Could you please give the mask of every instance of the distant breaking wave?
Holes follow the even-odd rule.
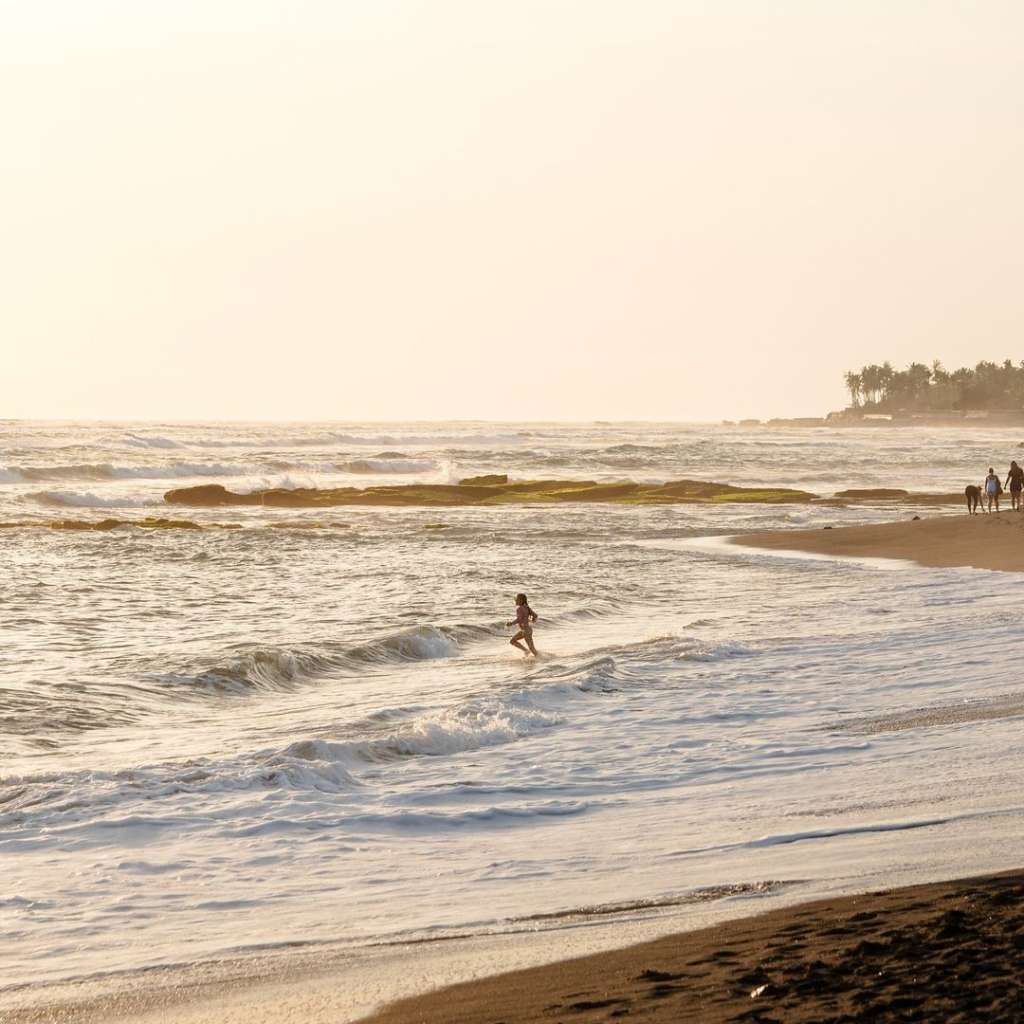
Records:
[[[234,477],[253,472],[255,467],[211,463],[176,462],[165,465],[117,465],[108,463],[94,464],[74,464],[62,466],[0,466],[0,483],[15,483],[57,481],[94,481],[98,482],[139,479],[171,479],[195,477]]]
[[[341,472],[364,475],[383,474],[411,474],[435,471],[439,468],[438,463],[429,459],[414,459],[379,456],[371,459],[361,459],[337,464],[335,468]]]
[[[110,438],[110,443],[120,443],[129,447],[157,449],[178,449],[183,448],[206,449],[243,448],[272,449],[301,448],[334,448],[347,446],[402,447],[520,444],[524,442],[524,435],[516,433],[484,434],[466,433],[387,435],[358,435],[340,432],[323,431],[313,434],[251,434],[225,438],[204,436],[184,437],[178,440],[158,435],[142,435],[127,433],[118,439]]]
[[[125,441],[130,445],[136,447],[148,448],[171,449],[181,447],[180,443],[169,438],[157,435],[143,436],[129,433],[125,435]]]
[[[205,477],[224,478],[259,477],[260,466],[223,463],[173,462],[163,466],[153,465],[135,466],[110,463],[76,463],[60,466],[0,466],[0,483],[36,483],[84,481],[98,483],[106,483],[122,480],[172,480]],[[279,467],[301,473],[344,473],[363,476],[424,473],[435,472],[440,467],[431,459],[413,459],[386,454],[370,459],[354,459],[347,462],[295,463],[275,463]],[[304,479],[300,485],[313,485],[311,480]],[[289,483],[275,483],[274,486],[287,486]],[[260,487],[267,484],[261,478]]]
[[[104,497],[91,492],[69,491],[43,491],[27,495],[30,500],[46,506],[88,508],[129,508],[162,507],[164,503],[157,497],[147,499],[118,496]]]

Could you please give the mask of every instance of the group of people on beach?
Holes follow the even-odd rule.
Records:
[[[964,489],[969,514],[976,514],[984,496],[987,500],[987,512],[999,513],[1000,494],[1009,489],[1012,510],[1024,511],[1024,502],[1022,502],[1022,491],[1024,491],[1024,471],[1016,461],[1012,461],[1004,484],[995,472],[993,467],[989,467],[988,473],[982,486],[969,485]]]

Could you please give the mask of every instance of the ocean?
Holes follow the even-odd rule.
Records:
[[[463,935],[564,930],[567,950],[586,921],[617,915],[679,926],[693,906],[724,900],[752,911],[778,892],[811,896],[1018,866],[1024,811],[1016,786],[1024,763],[1018,717],[879,732],[862,721],[923,708],[981,703],[1024,691],[1019,664],[1024,576],[782,555],[729,545],[723,538],[748,531],[850,524],[961,510],[811,505],[556,505],[447,508],[173,509],[161,500],[168,488],[215,481],[233,489],[450,481],[487,472],[522,478],[660,481],[685,478],[801,488],[825,495],[850,486],[955,491],[1016,456],[1021,437],[1000,429],[771,429],[665,424],[26,423],[0,422],[0,523],[167,516],[235,529],[0,530],[0,989],[316,943],[367,944]],[[518,590],[538,612],[536,661],[507,644]]]

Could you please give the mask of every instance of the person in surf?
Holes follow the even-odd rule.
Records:
[[[520,593],[515,596],[516,612],[516,618],[506,623],[507,626],[517,626],[518,630],[514,637],[510,640],[510,644],[526,654],[538,655],[533,642],[533,634],[532,623],[537,621],[538,615],[530,608],[526,593]],[[522,645],[524,640],[526,645]]]
[[[994,473],[994,469],[990,466],[988,474],[984,482],[984,488],[987,499],[987,511],[991,514],[994,502],[996,513],[999,513],[999,496],[1002,491],[1002,484],[1000,478]]]
[[[1010,491],[1012,509],[1021,511],[1021,493],[1024,488],[1024,469],[1020,468],[1015,460],[1011,462],[1005,485]]]
[[[978,514],[978,510],[982,499],[982,488],[977,485],[967,485],[964,491],[969,514],[973,515]]]

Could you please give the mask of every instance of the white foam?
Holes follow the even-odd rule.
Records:
[[[121,495],[103,496],[90,491],[55,490],[44,491],[26,495],[27,498],[40,504],[53,506],[103,509],[163,506],[163,500],[157,497],[149,498],[140,498]]]
[[[126,442],[131,446],[147,448],[169,449],[181,447],[180,443],[168,437],[157,435],[140,435],[129,433],[125,435]]]
[[[162,465],[88,464],[71,464],[47,466],[14,466],[0,467],[0,483],[26,483],[31,482],[84,480],[97,481],[142,480],[151,479],[156,480],[201,477],[231,477],[253,472],[253,467],[220,463],[176,462]]]
[[[232,488],[236,493],[247,494],[265,490],[282,489],[288,490],[305,489],[313,489],[319,486],[318,476],[308,473],[290,472],[287,473],[247,477],[236,484]]]
[[[431,459],[383,459],[378,458],[353,460],[338,465],[337,469],[342,472],[357,475],[392,474],[412,474],[432,472],[438,470],[438,464]]]

